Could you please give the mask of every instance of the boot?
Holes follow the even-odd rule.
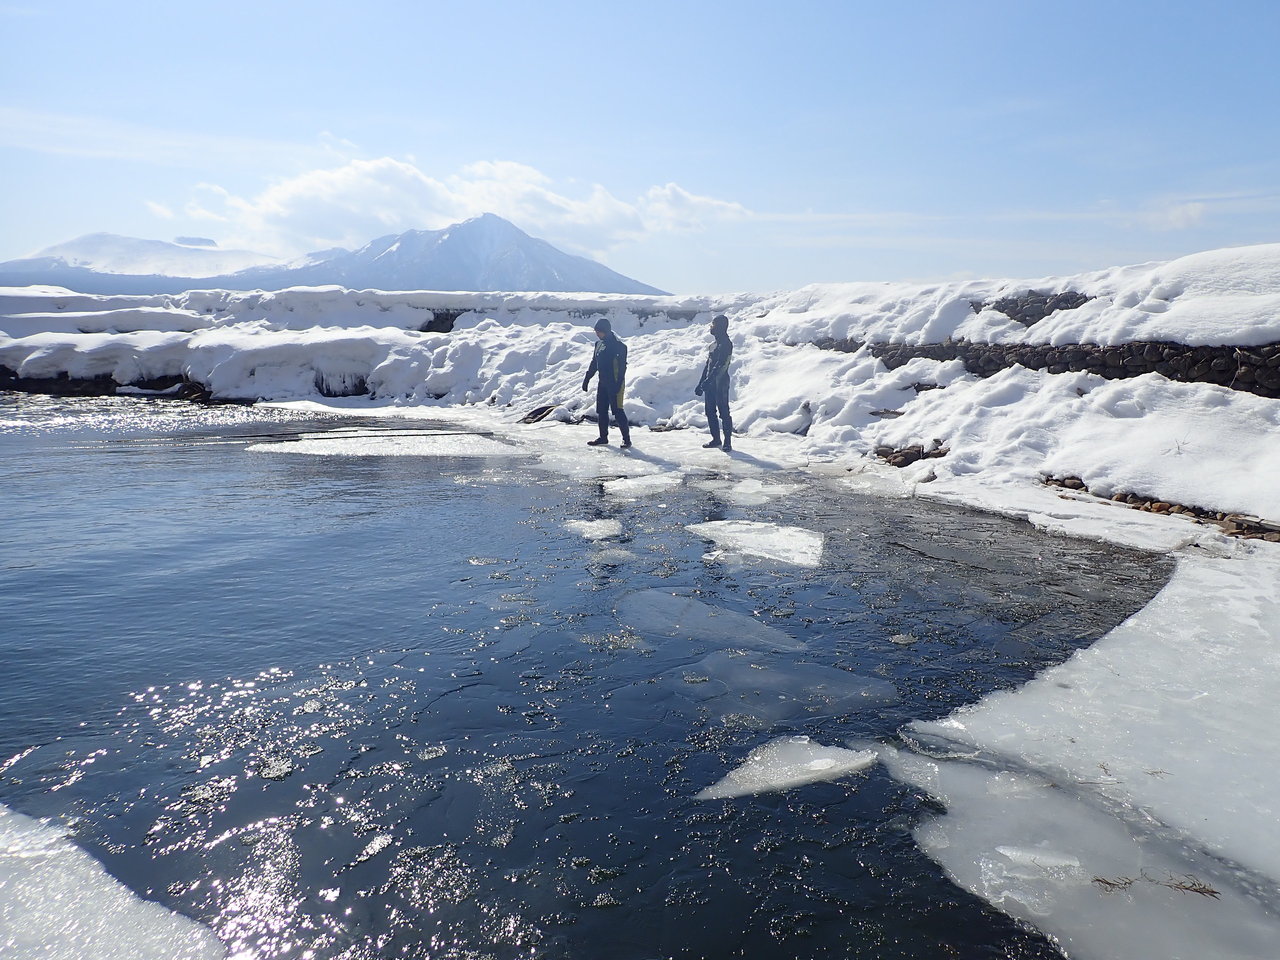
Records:
[[[721,448],[721,442],[718,438],[714,438],[709,441],[703,444],[703,448]]]
[[[600,437],[596,439],[588,442],[587,441],[587,445],[594,446],[607,445],[608,441],[607,437]]]

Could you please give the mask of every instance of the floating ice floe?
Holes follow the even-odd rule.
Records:
[[[753,478],[747,478],[733,485],[727,493],[728,499],[741,506],[754,506],[763,504],[775,499],[789,497],[807,488],[804,484],[770,483]]]
[[[588,540],[597,541],[618,538],[622,532],[622,526],[619,520],[612,518],[594,520],[581,520],[571,521],[566,524],[566,528]]]
[[[590,565],[616,566],[621,565],[635,559],[636,555],[632,552],[621,548],[604,548],[590,558]]]
[[[803,528],[756,521],[734,520],[721,520],[688,525],[687,530],[712,540],[724,548],[733,552],[771,559],[799,566],[816,567],[821,561],[824,539],[823,534]]]
[[[605,481],[603,485],[607,494],[618,499],[635,499],[645,496],[660,494],[680,487],[684,480],[684,474],[677,472],[667,472],[642,476],[626,477]]]
[[[100,863],[70,841],[60,829],[0,806],[0,953],[8,960],[221,960],[227,953],[212,931],[157,904],[143,900],[110,875]]]
[[[832,780],[863,770],[877,761],[877,754],[871,750],[854,750],[817,744],[805,735],[777,739],[752,750],[743,764],[733,770],[718,782],[696,794],[696,799],[722,799],[783,790],[810,783]]]
[[[616,611],[620,621],[640,636],[651,639],[671,639],[707,642],[718,646],[744,645],[771,650],[802,650],[804,644],[778,629],[736,612],[712,606],[694,598],[657,589],[632,592],[621,599]]]
[[[500,457],[518,455],[522,452],[519,448],[478,434],[437,434],[391,431],[387,432],[305,434],[294,440],[251,444],[246,450],[259,452],[305,454],[319,456],[383,456],[452,457]]]
[[[863,677],[842,669],[807,663],[775,662],[762,655],[742,654],[718,651],[679,671],[676,689],[688,698],[701,701],[724,717],[752,717],[760,726],[800,719],[849,716],[869,706],[892,702],[898,697],[894,685],[884,679]]]

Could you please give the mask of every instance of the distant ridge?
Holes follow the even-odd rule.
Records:
[[[46,249],[33,258],[0,262],[0,286],[52,285],[92,294],[163,294],[195,289],[277,290],[295,286],[339,285],[352,289],[491,291],[526,291],[658,294],[665,292],[625,276],[587,258],[567,254],[541,239],[533,238],[500,216],[488,213],[436,231],[412,230],[375,239],[354,252],[339,248],[316,252],[285,264],[245,251],[224,251],[203,240],[204,246],[192,246],[193,238],[181,238],[177,244],[97,233]]]

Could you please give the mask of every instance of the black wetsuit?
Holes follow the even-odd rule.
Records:
[[[610,411],[625,443],[629,443],[629,424],[622,406],[625,373],[627,364],[627,347],[611,332],[607,332],[605,336],[597,341],[589,368],[584,378],[583,387],[587,389],[591,377],[598,373],[596,404],[600,439],[607,439]]]
[[[721,428],[723,424],[723,441],[726,446],[731,445],[733,426],[729,406],[729,364],[734,347],[726,332],[717,332],[698,385],[704,396],[704,409],[713,442],[721,443]]]

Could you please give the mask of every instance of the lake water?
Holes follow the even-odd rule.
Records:
[[[629,501],[541,468],[525,448],[503,456],[448,455],[393,457],[289,454],[290,434],[350,429],[354,421],[238,406],[208,408],[146,399],[73,400],[0,393],[0,475],[5,535],[0,551],[0,804],[71,825],[72,837],[137,894],[204,923],[243,957],[901,958],[1058,957],[1054,946],[955,886],[912,842],[911,827],[937,810],[876,766],[842,780],[729,800],[695,800],[756,747],[784,735],[807,735],[824,744],[891,739],[906,720],[939,716],[1060,661],[1142,606],[1168,576],[1168,563],[1128,551],[1040,535],[1024,524],[923,503],[860,498],[806,475],[770,478],[802,485],[791,495],[744,507],[715,473],[690,473],[678,487]],[[749,652],[751,667],[786,675],[801,664],[840,669],[892,688],[852,713],[724,695],[705,658],[738,647],[731,613],[778,630],[799,649]],[[826,536],[819,567],[721,555],[687,526],[727,518],[803,527]],[[690,636],[660,628],[673,592],[716,614]],[[424,430],[430,423],[359,419],[360,431]],[[262,436],[282,447],[248,450]]]

